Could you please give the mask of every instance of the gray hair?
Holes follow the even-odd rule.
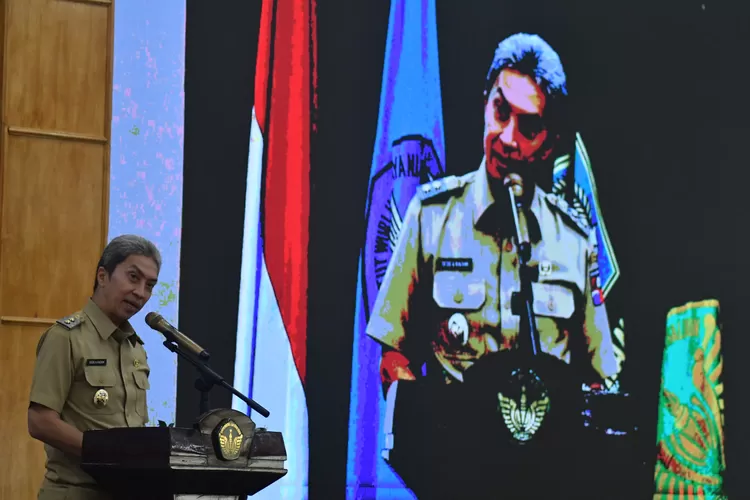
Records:
[[[162,262],[160,253],[156,246],[150,241],[140,236],[130,234],[119,236],[111,240],[105,248],[97,265],[97,272],[100,267],[105,269],[110,276],[119,264],[126,260],[130,255],[138,255],[147,257],[153,259],[157,267],[157,274],[160,270]],[[94,291],[98,288],[98,279],[95,278]]]
[[[537,35],[522,33],[516,33],[503,40],[497,47],[485,81],[484,96],[486,100],[498,76],[503,69],[514,69],[524,75],[533,78],[546,97],[545,124],[552,135],[559,135],[564,138],[570,137],[568,118],[569,109],[567,84],[567,80],[560,57],[546,41]]]

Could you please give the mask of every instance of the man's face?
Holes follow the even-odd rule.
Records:
[[[495,178],[502,179],[509,172],[523,173],[527,164],[547,157],[551,151],[546,145],[548,134],[543,118],[546,101],[546,97],[541,89],[532,78],[511,69],[504,69],[499,74],[488,96],[485,107],[484,149],[488,174]]]
[[[113,321],[118,326],[141,310],[150,298],[158,277],[158,273],[156,263],[152,258],[139,255],[131,255],[118,265],[109,276],[104,268],[100,267],[97,272],[98,288],[96,292],[100,295],[101,301],[100,307]]]

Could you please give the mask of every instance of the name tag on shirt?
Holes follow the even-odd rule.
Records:
[[[436,264],[436,271],[454,271],[471,272],[473,269],[473,260],[470,258],[438,258]]]
[[[86,362],[86,366],[106,366],[107,364],[107,359],[87,359]]]

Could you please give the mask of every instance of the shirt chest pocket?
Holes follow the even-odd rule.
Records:
[[[486,287],[484,279],[478,276],[459,272],[447,271],[436,272],[434,277],[433,288],[433,299],[435,303],[439,308],[447,310],[472,311],[478,311],[482,309],[486,301]]]
[[[83,411],[92,415],[104,415],[116,413],[122,406],[117,385],[117,375],[111,367],[105,365],[97,366],[84,366],[83,373],[84,377],[71,388],[70,399]]]
[[[544,283],[532,282],[532,290],[534,298],[534,313],[538,316],[553,318],[563,320],[571,319],[575,311],[575,295],[572,287],[561,284]]]
[[[136,395],[136,412],[143,417],[148,417],[147,390],[151,388],[148,377],[150,372],[149,366],[143,363],[133,372],[133,376],[136,389],[135,391]]]

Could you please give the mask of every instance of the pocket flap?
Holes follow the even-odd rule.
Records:
[[[433,297],[436,303],[439,307],[447,309],[468,310],[478,310],[484,305],[486,298],[486,289],[484,280],[475,276],[467,275],[457,272],[439,272],[434,275],[433,292]]]
[[[85,366],[84,369],[85,378],[88,384],[94,387],[113,387],[115,384],[115,374],[109,366]]]
[[[575,299],[573,291],[570,287],[560,284],[556,284],[532,282],[532,289],[534,297],[534,311],[536,315],[566,319],[571,318],[575,310]]]
[[[150,383],[147,375],[145,371],[137,371],[133,372],[135,383],[140,389],[146,390],[150,389]]]

